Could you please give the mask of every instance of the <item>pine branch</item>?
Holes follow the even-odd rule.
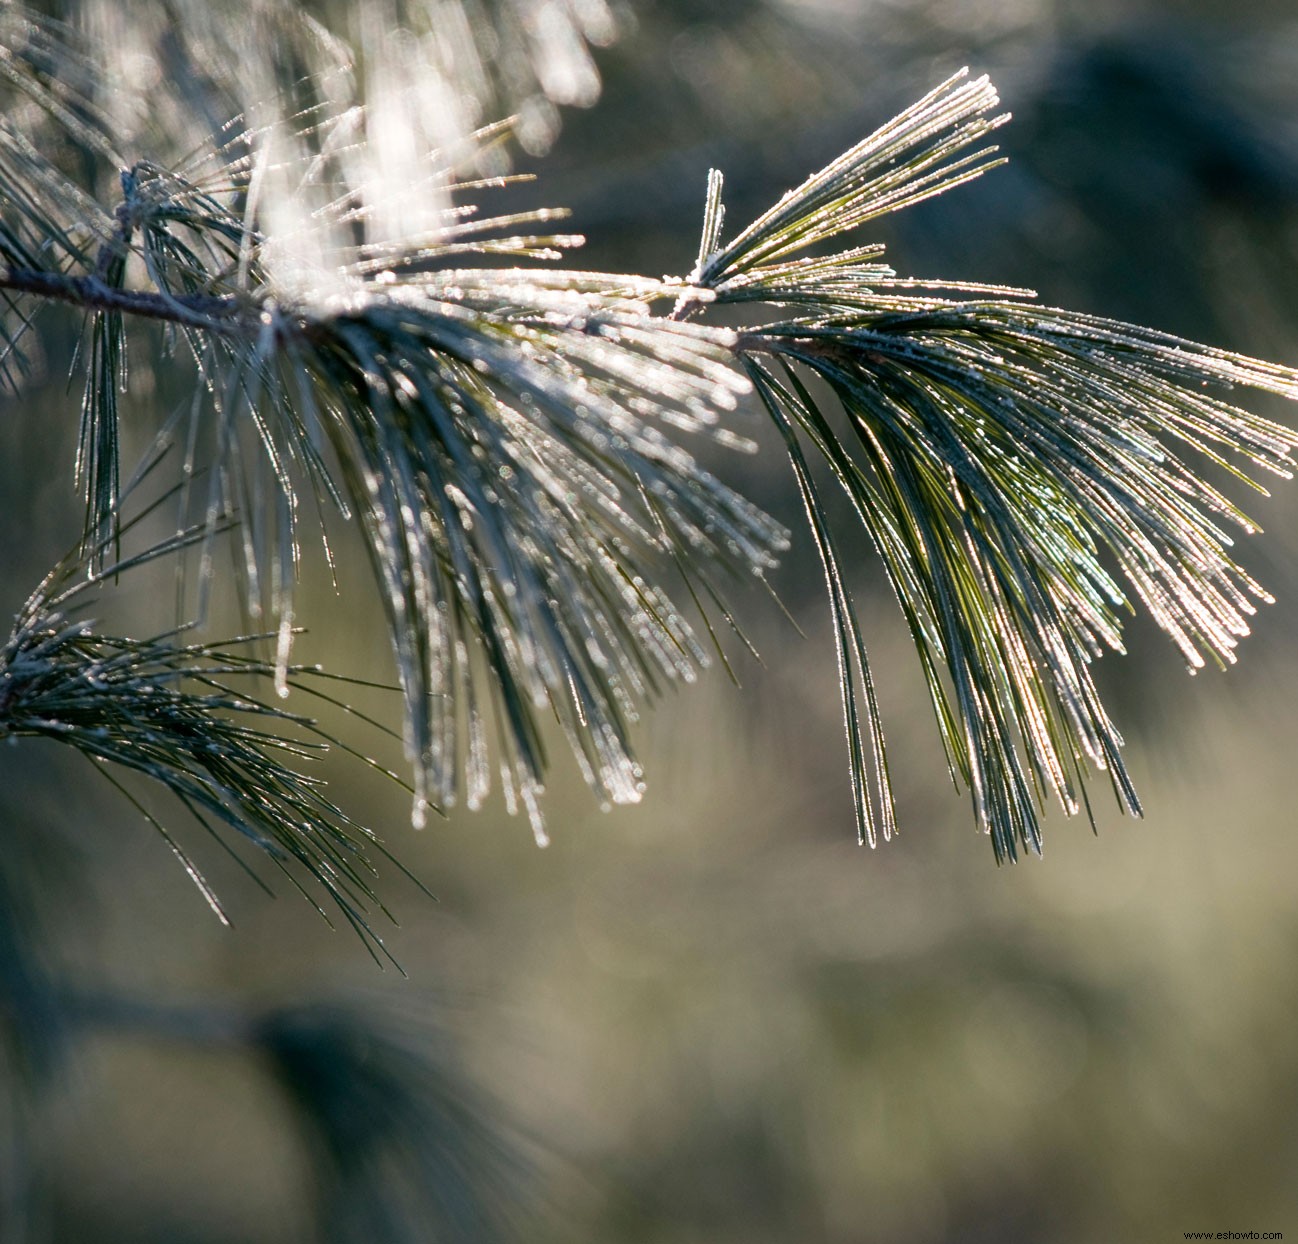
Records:
[[[661,585],[663,554],[706,579],[767,568],[786,537],[779,527],[705,471],[661,427],[666,424],[745,448],[719,421],[746,386],[728,363],[733,332],[666,320],[651,308],[676,296],[678,287],[645,278],[563,270],[444,268],[468,249],[523,258],[555,257],[580,238],[501,230],[554,221],[552,210],[483,220],[452,211],[440,231],[395,253],[383,243],[351,245],[351,263],[306,282],[240,203],[252,193],[258,133],[240,133],[230,144],[247,154],[196,180],[141,162],[124,175],[116,249],[137,258],[153,288],[123,290],[98,275],[9,269],[8,286],[94,308],[93,352],[82,425],[87,462],[116,464],[117,398],[105,351],[121,315],[135,315],[177,326],[212,393],[212,408],[196,407],[187,441],[212,444],[217,480],[235,479],[236,489],[209,497],[208,512],[245,511],[245,575],[254,602],[278,618],[280,682],[290,654],[301,492],[361,520],[384,600],[406,700],[407,750],[415,766],[417,824],[427,803],[480,802],[489,786],[486,734],[493,715],[502,734],[502,781],[545,840],[538,800],[547,766],[541,715],[557,717],[589,783],[606,802],[637,800],[643,785],[628,735],[640,701],[669,679],[688,679],[711,659]],[[274,473],[271,497],[244,496],[235,463],[249,432]],[[116,505],[114,471],[86,469],[90,526],[102,539]],[[363,204],[342,184],[319,219],[331,238],[354,222]],[[487,697],[475,690],[479,662],[489,675]]]
[[[102,576],[80,576],[77,559],[69,559],[48,576],[22,608],[0,653],[0,738],[47,738],[85,754],[162,836],[220,919],[229,922],[218,896],[170,830],[113,772],[133,771],[166,788],[192,818],[229,848],[222,835],[229,830],[264,853],[328,921],[328,913],[306,890],[300,875],[315,883],[376,956],[388,954],[370,923],[369,910],[384,910],[373,888],[376,855],[386,854],[374,834],[347,816],[326,797],[321,780],[302,773],[335,741],[307,718],[257,698],[256,681],[272,679],[276,668],[244,651],[266,637],[250,636],[226,641],[182,643],[183,629],[140,641],[102,634],[83,616],[98,583],[114,580],[143,564],[174,555],[203,537],[195,529],[107,567]],[[291,685],[321,676],[317,669],[290,667]]]
[[[117,393],[126,367],[122,317],[153,318],[178,329],[211,395],[211,406],[196,405],[186,440],[214,455],[209,514],[244,511],[245,580],[252,605],[278,619],[278,681],[283,685],[292,641],[301,495],[360,518],[387,611],[406,702],[406,745],[415,770],[417,824],[429,802],[479,804],[489,787],[488,734],[495,717],[507,800],[525,806],[543,842],[539,797],[548,765],[542,721],[557,718],[588,781],[606,802],[637,800],[643,785],[628,733],[642,702],[668,680],[689,679],[711,658],[663,587],[660,561],[685,567],[718,600],[721,577],[767,569],[786,537],[776,524],[700,468],[663,425],[745,446],[719,422],[746,386],[728,363],[732,332],[666,321],[651,309],[679,292],[660,281],[590,272],[446,268],[448,261],[475,253],[553,260],[580,238],[517,229],[548,224],[563,213],[548,211],[483,219],[463,207],[442,209],[423,236],[395,245],[371,227],[374,205],[346,176],[355,130],[347,116],[307,114],[288,138],[276,127],[233,127],[224,146],[173,171],[143,160],[122,175],[122,203],[97,215],[96,246],[69,244],[47,263],[37,248],[16,243],[0,252],[10,290],[79,304],[93,312],[80,467],[94,547],[103,547],[117,504]],[[305,235],[265,228],[257,205],[282,203],[264,183],[309,148],[301,191],[317,203]],[[77,188],[33,154],[30,162],[51,189],[30,225],[71,240]],[[250,441],[273,471],[270,496],[252,494],[239,467]],[[106,278],[129,270],[148,279],[143,289]]]
[[[1246,388],[1298,399],[1298,372],[1137,327],[1034,305],[1024,291],[901,279],[882,262],[882,246],[841,247],[840,236],[859,224],[950,188],[992,167],[994,148],[966,152],[1005,118],[985,118],[998,102],[988,82],[955,77],[803,184],[726,245],[720,245],[721,181],[710,177],[700,258],[676,314],[694,315],[705,305],[766,303],[781,316],[743,332],[735,348],[769,414],[785,436],[831,589],[860,836],[871,842],[895,826],[869,666],[847,586],[851,576],[832,535],[804,455],[804,438],[824,460],[882,561],[916,645],[953,775],[971,789],[976,820],[991,835],[998,859],[1014,859],[1020,846],[1040,851],[1040,814],[1047,793],[1072,815],[1085,803],[1084,783],[1092,769],[1107,773],[1123,809],[1139,815],[1140,805],[1121,757],[1122,739],[1097,695],[1090,664],[1106,649],[1120,651],[1130,592],[1178,646],[1193,670],[1209,658],[1228,663],[1263,590],[1231,557],[1229,528],[1258,528],[1199,472],[1203,460],[1254,486],[1248,468],[1290,476],[1298,434],[1225,401],[1215,393]]]
[[[233,296],[197,295],[175,296],[123,288],[94,275],[78,276],[16,268],[0,271],[0,288],[64,303],[92,312],[110,312],[182,326],[200,327],[207,332],[243,337],[254,336],[257,329],[257,314]]]
[[[1040,846],[1039,816],[1047,794],[1075,813],[1092,770],[1107,772],[1125,810],[1140,811],[1120,754],[1122,739],[1101,703],[1088,667],[1102,650],[1118,650],[1131,592],[1192,662],[1229,661],[1261,589],[1230,559],[1227,526],[1254,527],[1198,470],[1197,460],[1288,473],[1295,434],[1212,395],[1213,385],[1298,396],[1296,373],[1142,329],[1036,306],[1023,290],[899,279],[875,245],[842,246],[846,231],[960,185],[1000,162],[985,137],[1004,122],[989,82],[958,75],[804,182],[726,243],[720,173],[710,176],[698,261],[682,282],[538,267],[450,267],[473,253],[554,260],[582,239],[543,231],[561,212],[486,217],[445,204],[422,234],[401,244],[372,226],[374,206],[337,153],[354,147],[356,120],[308,110],[290,142],[279,128],[233,127],[226,145],[175,170],[141,161],[122,176],[122,204],[90,212],[89,247],[70,210],[84,197],[19,141],[6,182],[44,187],[0,232],[9,292],[80,303],[94,312],[80,460],[93,533],[102,547],[116,503],[117,391],[126,366],[122,316],[163,320],[179,331],[212,399],[194,406],[187,443],[209,443],[216,467],[208,514],[244,509],[246,591],[278,621],[277,683],[288,679],[303,494],[360,520],[387,615],[406,704],[405,746],[415,769],[415,823],[428,802],[479,804],[489,786],[488,722],[495,720],[505,795],[528,809],[540,842],[546,717],[556,718],[589,784],[609,803],[637,799],[643,784],[628,734],[642,701],[710,660],[663,586],[663,564],[679,566],[715,599],[721,579],[768,568],[787,539],[779,527],[699,467],[662,425],[738,443],[721,422],[750,383],[786,441],[830,587],[860,838],[889,837],[896,822],[868,657],[847,572],[804,446],[823,457],[880,555],[915,640],[954,778],[972,788],[975,815],[1003,859]],[[737,333],[698,322],[702,312],[740,302],[776,308],[778,317]],[[240,466],[250,448],[272,468],[269,496],[252,492]],[[266,188],[296,166],[301,182]],[[828,391],[847,422],[821,407]],[[290,203],[289,229],[270,219]],[[55,249],[33,245],[43,227]]]

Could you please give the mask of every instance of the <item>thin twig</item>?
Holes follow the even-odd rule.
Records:
[[[221,335],[246,339],[255,336],[260,329],[260,311],[243,298],[235,295],[165,294],[115,288],[94,275],[75,276],[25,269],[7,268],[0,272],[0,289],[10,289],[72,304],[88,310],[114,311],[149,319],[196,326]]]

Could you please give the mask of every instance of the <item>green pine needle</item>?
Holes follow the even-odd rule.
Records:
[[[362,301],[342,314],[308,319],[284,340],[286,371],[315,381],[302,397],[309,422],[322,427],[342,467],[344,492],[365,526],[388,608],[408,700],[409,744],[419,767],[419,790],[450,802],[463,769],[469,805],[478,804],[488,784],[473,666],[485,665],[505,748],[503,779],[533,813],[545,767],[541,715],[558,718],[591,785],[609,802],[635,801],[643,784],[626,735],[639,701],[669,679],[689,679],[710,657],[660,584],[659,560],[667,552],[692,565],[764,569],[785,538],[780,528],[712,477],[660,428],[666,422],[705,432],[739,387],[719,352],[725,336],[667,322],[591,274],[547,274],[559,289],[518,274],[458,272]],[[471,722],[467,754],[456,719]]]
[[[258,682],[268,686],[276,668],[246,651],[266,638],[257,635],[216,642],[182,643],[184,629],[140,641],[101,633],[83,616],[97,585],[146,563],[178,554],[205,534],[196,529],[107,567],[101,576],[81,576],[77,559],[68,559],[27,599],[0,654],[0,738],[47,738],[85,754],[162,835],[219,918],[228,922],[223,906],[206,878],[162,821],[116,775],[131,770],[166,788],[192,817],[229,849],[228,830],[257,848],[279,868],[328,921],[328,913],[304,886],[312,881],[377,957],[388,953],[370,923],[371,910],[386,912],[374,891],[375,857],[386,854],[376,837],[328,800],[321,779],[306,772],[335,741],[309,719],[257,698]],[[292,666],[289,679],[309,692],[314,669]]]
[[[191,471],[205,448],[215,462],[207,513],[241,512],[246,586],[253,609],[278,619],[280,683],[290,655],[303,495],[361,521],[384,602],[406,703],[406,740],[415,775],[417,825],[429,804],[481,803],[490,785],[489,733],[500,734],[500,772],[508,803],[526,808],[539,841],[546,840],[539,799],[548,767],[544,722],[557,720],[590,786],[608,803],[635,801],[644,787],[628,734],[643,701],[671,680],[691,680],[712,658],[662,584],[664,564],[687,564],[715,598],[724,577],[767,570],[787,538],[781,527],[700,467],[674,434],[702,434],[739,449],[751,447],[721,423],[748,385],[731,365],[735,334],[654,314],[678,287],[644,278],[550,269],[446,268],[472,251],[523,259],[554,258],[580,238],[517,229],[547,224],[563,214],[550,211],[480,219],[448,207],[439,230],[399,250],[365,239],[365,207],[328,159],[312,175],[328,201],[312,219],[321,251],[346,263],[310,268],[263,229],[252,211],[268,133],[236,131],[217,158],[199,156],[181,175],[142,161],[123,174],[116,232],[82,274],[11,269],[9,287],[93,307],[80,464],[94,542],[102,544],[117,507],[118,390],[125,370],[122,313],[161,320],[184,340],[211,397],[195,403],[186,436]],[[329,150],[339,119],[305,122],[300,135]],[[119,279],[131,255],[148,278],[146,288],[123,289]],[[258,489],[243,463],[267,462],[273,485]]]
[[[1140,806],[1121,757],[1122,738],[1098,698],[1090,663],[1106,649],[1121,651],[1123,619],[1133,596],[1172,638],[1192,668],[1230,661],[1263,589],[1230,557],[1231,528],[1254,532],[1257,526],[1199,473],[1205,461],[1250,484],[1249,468],[1290,476],[1298,434],[1222,399],[1220,393],[1247,388],[1298,399],[1298,373],[1138,327],[1034,305],[1024,291],[902,280],[885,265],[878,245],[816,254],[860,223],[948,188],[990,167],[991,149],[964,152],[1004,118],[984,119],[998,102],[986,79],[966,83],[959,74],[798,188],[725,247],[716,242],[720,181],[710,179],[703,253],[681,313],[697,311],[702,293],[721,303],[762,303],[778,308],[782,317],[746,330],[737,347],[764,405],[785,436],[828,578],[836,621],[852,774],[862,838],[874,842],[876,822],[888,833],[893,817],[873,691],[847,588],[851,575],[829,530],[802,448],[804,438],[823,458],[881,558],[916,645],[953,773],[971,789],[976,820],[991,836],[998,859],[1014,859],[1020,846],[1039,852],[1041,807],[1049,794],[1071,815],[1085,805],[1084,781],[1095,769],[1107,773],[1123,809],[1139,815]],[[864,758],[875,747],[873,797]]]

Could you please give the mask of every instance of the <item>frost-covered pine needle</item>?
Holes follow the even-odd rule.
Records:
[[[175,170],[141,159],[120,175],[122,201],[98,218],[96,245],[64,246],[61,254],[9,245],[7,289],[91,308],[80,467],[95,543],[103,544],[118,500],[118,397],[126,371],[125,317],[157,319],[188,350],[206,390],[182,430],[191,468],[211,460],[209,514],[240,510],[249,603],[279,622],[280,682],[289,657],[305,498],[360,520],[385,605],[406,703],[406,743],[415,771],[415,822],[428,804],[481,803],[494,769],[544,841],[539,799],[548,764],[545,721],[557,720],[589,784],[606,803],[638,800],[644,782],[628,734],[643,702],[670,680],[691,680],[711,656],[666,585],[673,564],[687,565],[718,593],[724,576],[765,571],[786,539],[783,529],[700,466],[682,441],[699,434],[739,448],[747,444],[724,424],[749,383],[733,366],[734,332],[674,321],[656,311],[677,296],[677,286],[646,278],[521,265],[557,259],[582,239],[554,229],[564,212],[486,214],[446,201],[420,234],[396,244],[374,220],[373,188],[352,181],[354,147],[366,137],[352,115],[309,109],[289,134],[281,126],[231,125],[221,151],[197,154]],[[431,190],[456,181],[458,156],[449,155],[426,174]],[[513,259],[514,268],[465,266],[482,256]],[[67,188],[48,215],[71,219]],[[477,136],[479,145],[499,141],[498,126]]]
[[[1257,529],[1201,472],[1212,464],[1249,483],[1247,469],[1289,476],[1298,434],[1227,401],[1224,394],[1249,389],[1298,399],[1298,372],[1126,324],[1035,305],[1023,291],[900,279],[883,261],[878,245],[838,249],[847,229],[962,182],[991,166],[994,147],[966,152],[1004,118],[986,118],[998,102],[987,80],[956,76],[806,182],[727,244],[719,243],[720,187],[715,175],[709,185],[704,252],[689,282],[724,302],[762,303],[778,309],[779,317],[745,331],[737,349],[771,417],[783,431],[830,584],[861,837],[892,831],[891,797],[866,653],[849,593],[852,575],[826,519],[804,447],[822,456],[884,564],[918,651],[953,774],[971,789],[977,821],[991,834],[998,859],[1014,858],[1020,846],[1040,850],[1040,808],[1049,793],[1071,814],[1085,805],[1084,780],[1093,769],[1107,772],[1124,810],[1141,810],[1121,757],[1122,738],[1099,698],[1090,669],[1096,655],[1122,647],[1122,623],[1133,596],[1174,641],[1193,670],[1209,659],[1228,663],[1263,591],[1231,557],[1232,531]]]
[[[136,796],[125,776],[129,770],[165,787],[185,811],[239,859],[234,843],[245,840],[271,860],[326,918],[329,914],[307,887],[313,883],[344,920],[360,934],[376,958],[388,954],[370,922],[372,910],[385,911],[373,890],[376,858],[387,854],[372,832],[348,817],[325,793],[323,779],[309,772],[334,741],[309,719],[260,698],[270,687],[275,667],[252,654],[265,636],[186,643],[186,628],[142,640],[101,633],[84,613],[93,604],[96,587],[145,563],[175,555],[204,536],[195,529],[106,568],[102,576],[85,575],[77,558],[66,560],[29,596],[0,652],[0,738],[45,738],[70,746],[88,758],[164,838],[219,918],[227,919],[220,900],[197,865],[146,800]],[[318,669],[291,668],[290,678],[304,687],[323,676]]]

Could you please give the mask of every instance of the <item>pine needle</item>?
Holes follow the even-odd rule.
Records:
[[[952,771],[970,788],[976,822],[991,835],[998,861],[1041,847],[1040,817],[1047,795],[1071,815],[1087,807],[1083,782],[1097,770],[1107,774],[1123,810],[1139,815],[1140,805],[1121,756],[1122,738],[1100,700],[1090,665],[1105,650],[1121,651],[1123,622],[1134,598],[1175,642],[1191,669],[1230,661],[1264,590],[1231,558],[1232,528],[1253,533],[1257,526],[1200,473],[1204,461],[1259,489],[1251,472],[1290,476],[1298,434],[1227,401],[1221,394],[1249,389],[1298,399],[1298,372],[1122,323],[1035,305],[1026,291],[898,279],[877,245],[842,246],[841,235],[882,214],[950,188],[992,167],[992,147],[966,152],[1003,120],[988,82],[956,76],[794,190],[727,245],[717,245],[718,181],[710,181],[702,259],[689,280],[717,303],[765,303],[783,314],[744,332],[736,349],[786,441],[828,577],[837,628],[853,787],[863,836],[871,840],[874,817],[891,814],[880,727],[847,588],[851,575],[833,541],[801,447],[803,437],[823,458],[884,565],[916,646]],[[877,742],[878,811],[871,810],[863,758],[865,728]],[[859,685],[844,654],[860,650]]]

